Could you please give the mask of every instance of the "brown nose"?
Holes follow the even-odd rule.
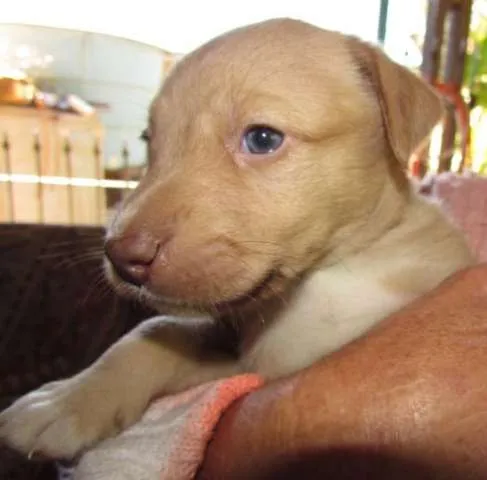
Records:
[[[138,286],[142,285],[147,282],[150,272],[150,268],[157,254],[159,247],[159,243],[147,233],[137,233],[124,236],[115,237],[108,237],[105,243],[105,254],[110,261],[118,275],[125,281]]]

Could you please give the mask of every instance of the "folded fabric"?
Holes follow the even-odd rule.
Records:
[[[139,422],[116,437],[108,439],[84,455],[74,468],[59,467],[59,479],[88,480],[186,480],[193,479],[204,458],[206,447],[221,416],[233,402],[262,385],[263,381],[259,376],[247,374],[205,384],[176,395],[165,397],[153,403]]]
[[[487,262],[487,223],[486,219],[487,195],[487,178],[478,176],[472,173],[457,174],[448,172],[438,174],[428,175],[420,184],[419,189],[422,193],[437,200],[444,210],[464,233],[472,249],[480,261]]]

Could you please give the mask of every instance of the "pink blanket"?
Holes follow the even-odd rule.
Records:
[[[444,173],[439,175],[429,176],[423,183],[423,189],[427,190],[428,194],[439,200],[443,208],[452,219],[464,232],[471,247],[480,261],[487,262],[487,178],[471,174],[459,175],[451,173]]]
[[[222,415],[233,402],[262,385],[262,379],[255,375],[241,375],[199,386],[181,394],[167,397],[153,403],[144,416],[138,423],[115,438],[108,439],[91,451],[85,454],[75,469],[60,469],[60,478],[66,479],[85,480],[188,480],[193,478],[202,462],[207,445],[211,438],[215,427]]]

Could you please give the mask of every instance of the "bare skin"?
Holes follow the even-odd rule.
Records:
[[[430,294],[389,319],[365,337],[299,374],[280,381],[249,395],[231,408],[223,418],[210,445],[199,479],[279,479],[283,478],[384,479],[487,479],[487,381],[487,265],[459,272]]]

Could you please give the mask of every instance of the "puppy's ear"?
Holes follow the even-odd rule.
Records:
[[[412,154],[429,135],[436,124],[440,121],[443,114],[443,104],[436,92],[425,82],[410,71],[389,59],[382,51],[355,38],[351,38],[350,44],[353,58],[365,82],[377,97],[381,112],[387,139],[395,156],[403,168],[407,168],[409,158]]]

